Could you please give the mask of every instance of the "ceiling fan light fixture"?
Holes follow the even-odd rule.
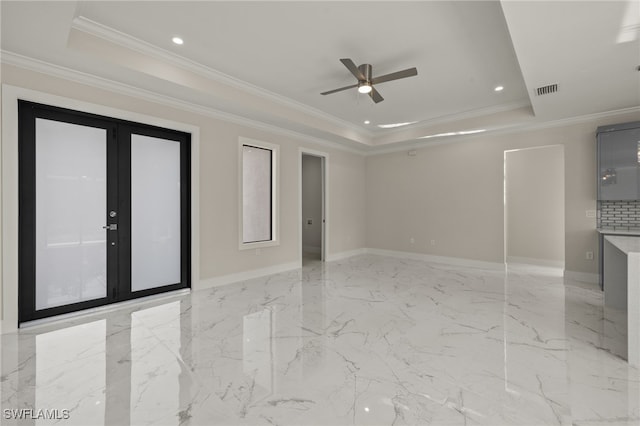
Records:
[[[367,94],[371,92],[372,90],[372,86],[367,82],[363,82],[358,85],[358,92],[363,94]]]
[[[368,94],[374,103],[382,102],[384,99],[377,90],[375,90],[372,85],[397,80],[418,75],[416,67],[376,77],[372,77],[372,66],[369,64],[362,64],[358,67],[350,58],[343,58],[339,60],[351,73],[357,80],[358,83],[321,93],[321,95],[328,95],[357,87],[358,92],[362,94]]]

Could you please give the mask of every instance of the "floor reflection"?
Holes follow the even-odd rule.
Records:
[[[273,394],[273,352],[272,345],[273,341],[272,320],[272,312],[269,308],[264,310],[243,316],[243,370],[244,374],[252,378],[254,383],[253,394],[255,401],[261,401]]]
[[[3,425],[171,425],[254,424],[328,425],[363,424],[477,424],[494,425],[640,423],[640,373],[605,347],[606,326],[600,291],[539,271],[511,269],[506,273],[373,256],[362,256],[332,263],[310,262],[303,269],[163,300],[102,315],[34,328],[2,336],[0,389]],[[39,410],[69,410],[69,419],[36,418]]]
[[[186,355],[181,338],[182,322],[189,323],[189,310],[180,311],[186,302],[178,300],[150,308],[111,314],[105,318],[51,330],[54,326],[23,330],[20,334],[2,336],[2,358],[3,362],[2,391],[3,424],[37,425],[56,424],[84,425],[175,424],[176,415],[189,407],[192,401],[188,386],[183,386],[183,375],[190,375],[181,359]],[[9,418],[7,410],[13,409],[33,410],[13,413],[17,419]],[[68,420],[48,411],[69,411]]]
[[[567,354],[567,372],[570,382],[570,403],[573,418],[582,419],[584,424],[600,424],[605,422],[613,424],[630,425],[640,425],[640,374],[637,369],[630,367],[624,359],[611,351],[607,343],[613,336],[607,334],[609,329],[601,293],[590,291],[578,286],[567,285],[566,289],[565,306],[565,326],[570,348]]]
[[[69,409],[73,407],[74,419],[104,418],[106,409],[116,408],[105,406],[105,397],[106,373],[105,368],[95,368],[99,366],[104,366],[106,361],[106,319],[41,334],[35,336],[36,355],[35,360],[35,398],[31,406],[38,408]],[[52,424],[57,422],[45,419],[37,419],[36,425]]]

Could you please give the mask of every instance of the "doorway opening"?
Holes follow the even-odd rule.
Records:
[[[300,246],[301,252],[301,264],[306,264],[319,261],[324,261],[326,257],[326,194],[326,156],[321,154],[302,151],[301,156],[301,204],[300,208],[301,214],[301,242]]]
[[[564,146],[554,145],[507,151],[504,152],[504,243],[505,263],[511,267],[517,265],[525,265],[552,268],[561,274],[565,263],[565,185]]]

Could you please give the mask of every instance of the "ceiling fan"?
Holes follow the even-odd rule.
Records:
[[[372,77],[372,65],[368,64],[363,64],[357,67],[353,61],[349,58],[339,59],[345,66],[357,79],[359,83],[321,93],[321,95],[326,95],[353,88],[357,87],[359,92],[370,96],[375,103],[385,100],[372,85],[395,80],[405,78],[417,75],[417,70],[415,67],[377,77]]]

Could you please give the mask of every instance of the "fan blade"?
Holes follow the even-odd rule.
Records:
[[[390,81],[409,77],[417,75],[417,70],[416,67],[404,70],[388,74],[371,79],[371,84],[377,84]]]
[[[329,91],[321,93],[321,95],[326,95],[349,89],[354,88],[358,86],[358,84],[354,84],[354,85],[347,86]]]
[[[347,58],[343,58],[345,59],[340,59],[340,60],[345,66],[359,81],[363,81],[367,79],[365,77],[362,73],[351,59]]]
[[[372,89],[370,93],[369,91],[369,95],[375,103],[378,103],[384,100],[384,99],[375,88],[372,87]]]

